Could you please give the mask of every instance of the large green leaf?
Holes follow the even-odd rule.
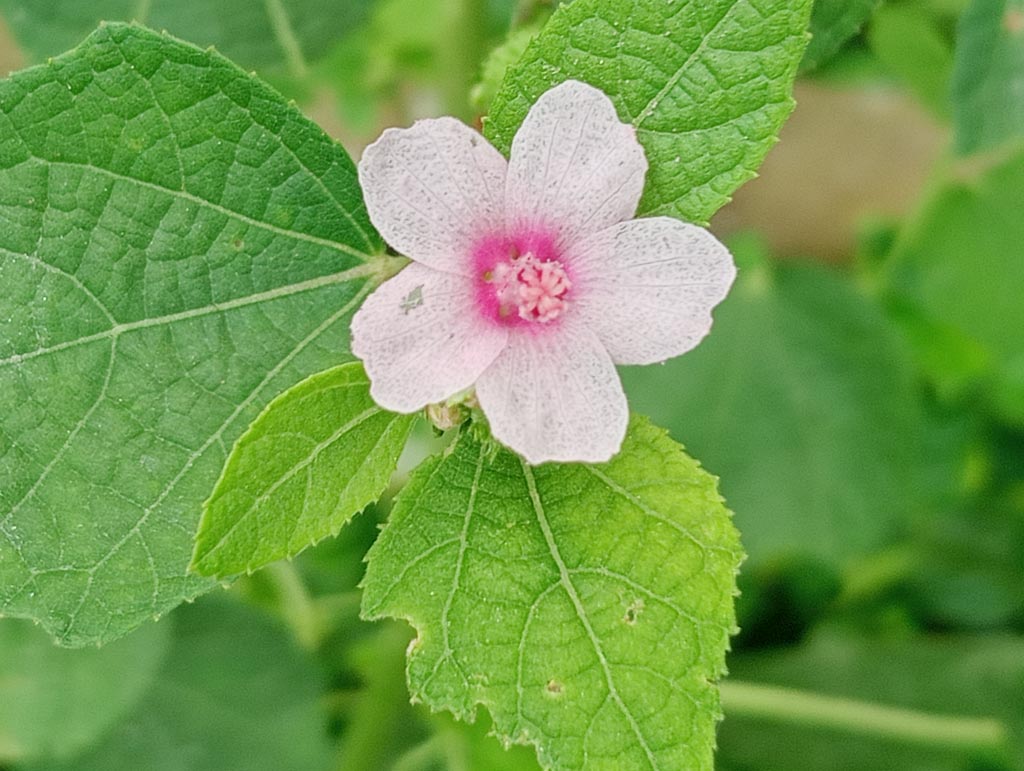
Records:
[[[270,398],[308,375],[348,359],[349,316],[388,263],[363,207],[353,165],[345,152],[271,90],[219,56],[137,27],[103,27],[74,52],[0,82],[0,459],[0,611],[35,618],[67,645],[110,640],[212,585],[186,573],[201,505],[212,489],[231,445]]]
[[[932,372],[941,380],[949,379],[947,360],[953,358],[945,347],[947,338],[955,348],[970,346],[981,360],[973,378],[1006,417],[1024,426],[1024,310],[1020,290],[1024,283],[1024,261],[1020,245],[1024,242],[1024,220],[1020,215],[1020,201],[1024,200],[1024,153],[1019,153],[973,178],[951,178],[927,201],[920,216],[903,232],[892,257],[894,290],[916,312],[909,322],[927,327],[931,333],[916,336]]]
[[[376,405],[369,394],[369,382],[361,365],[352,362],[311,377],[274,400],[236,444],[210,500],[206,503],[196,542],[193,567],[204,575],[227,575],[251,571],[275,560],[293,556],[308,546],[336,533],[352,516],[380,497],[391,477],[415,416],[388,413]]]
[[[812,70],[824,64],[836,54],[844,44],[859,31],[881,0],[815,0],[810,21],[810,31],[812,36],[805,52],[801,68],[805,70]]]
[[[0,0],[0,11],[33,61],[42,61],[74,45],[103,21],[135,21],[185,37],[196,44],[213,45],[226,55],[246,66],[262,68],[287,65],[294,71],[304,69],[306,59],[314,59],[324,54],[364,16],[369,0],[219,0],[213,3],[206,0],[66,0]]]
[[[843,734],[817,727],[731,713],[727,702],[720,738],[719,759],[725,768],[750,769],[777,768],[789,771],[889,771],[966,771],[971,768],[1004,771],[1021,768],[1024,763],[1024,639],[1007,636],[927,638],[896,640],[858,638],[838,629],[823,629],[805,646],[784,651],[734,655],[730,659],[730,676],[885,705],[921,710],[934,714],[999,718],[1011,735],[1012,759],[984,758],[972,764],[966,752],[905,743],[891,737]]]
[[[97,745],[72,761],[35,764],[28,771],[264,771],[326,771],[330,766],[330,747],[321,710],[324,682],[314,662],[304,655],[282,627],[244,606],[222,599],[208,598],[191,607],[183,607],[166,621],[173,629],[172,644],[159,672],[137,706]]]
[[[718,705],[714,681],[724,672],[724,654],[734,627],[733,594],[741,554],[736,533],[712,478],[659,430],[642,419],[634,419],[621,453],[607,465],[526,465],[516,456],[464,434],[450,451],[423,464],[400,495],[387,526],[369,554],[363,606],[365,616],[407,618],[419,631],[409,656],[409,686],[415,698],[469,720],[480,703],[493,715],[496,733],[506,741],[535,744],[543,766],[560,769],[711,769]]]
[[[149,625],[126,638],[99,649],[68,650],[55,647],[46,633],[24,620],[0,619],[0,763],[73,756],[94,742],[130,710],[143,695],[161,664],[167,647],[169,629],[164,625]]]
[[[560,6],[542,32],[530,44],[520,62],[509,71],[484,126],[485,134],[506,153],[515,133],[533,102],[547,89],[569,78],[585,81],[605,92],[615,103],[621,119],[632,123],[651,163],[640,212],[673,215],[692,222],[705,223],[742,183],[752,178],[792,108],[791,88],[806,42],[811,0],[578,0]]]
[[[957,151],[967,154],[995,146],[1005,141],[1024,138],[1024,0],[974,0],[960,19],[954,64],[952,94]]]
[[[716,312],[713,332],[696,350],[661,367],[629,368],[622,373],[634,408],[649,414],[689,447],[721,481],[754,564],[789,554],[811,555],[834,565],[873,549],[900,526],[919,503],[920,480],[914,476],[921,450],[921,415],[911,362],[912,356],[878,310],[837,275],[814,267],[771,268],[768,264],[744,268],[730,296]]]

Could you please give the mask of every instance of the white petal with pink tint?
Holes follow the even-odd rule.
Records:
[[[729,251],[708,230],[668,217],[655,217],[624,222],[595,234],[573,246],[571,261],[579,288],[575,309],[588,327],[595,331],[617,364],[651,364],[679,355],[695,347],[712,327],[711,311],[726,295],[736,275],[736,269]]]
[[[477,396],[495,438],[523,456],[531,464],[553,461],[603,462],[609,460],[620,448],[628,424],[628,407],[618,374],[607,352],[594,334],[581,325],[572,324],[568,316],[559,328],[538,333],[524,332],[510,335],[508,346],[477,381]]]
[[[508,330],[482,321],[475,311],[471,281],[464,276],[443,273],[413,262],[370,295],[352,320],[352,352],[363,361],[371,383],[371,395],[382,407],[398,412],[412,412],[432,403],[440,402],[470,387],[504,347],[508,336]]]
[[[621,122],[611,101],[600,91],[579,81],[567,81],[543,94],[530,110],[513,142],[506,189],[507,212],[506,219],[511,227],[539,225],[554,229],[563,245],[583,234],[599,230],[633,216],[643,190],[647,161],[632,126]]]
[[[451,117],[419,121],[409,129],[387,129],[374,144],[367,148],[359,164],[359,176],[370,219],[391,247],[414,260],[439,270],[468,274],[471,268],[470,251],[474,242],[482,233],[499,229],[503,221],[506,162],[499,152],[474,130]]]

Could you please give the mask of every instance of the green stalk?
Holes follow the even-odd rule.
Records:
[[[301,646],[307,650],[315,650],[319,645],[321,638],[320,618],[313,600],[310,596],[297,570],[291,562],[281,561],[268,565],[263,571],[273,588],[278,600],[279,611],[293,631]]]
[[[446,113],[467,120],[473,117],[470,106],[469,93],[479,74],[479,69],[486,52],[485,30],[486,20],[486,6],[483,0],[447,0],[440,6],[444,19],[444,28],[447,32],[446,41],[439,51],[439,60]]]
[[[740,716],[787,724],[834,730],[850,734],[933,748],[971,752],[978,751],[999,751],[1005,747],[1008,732],[998,719],[935,714],[760,684],[731,680],[719,684],[723,708],[727,716]]]
[[[299,42],[286,11],[280,0],[265,0],[265,8],[275,37],[285,56],[290,74],[297,79],[303,79],[308,75],[309,69]]]

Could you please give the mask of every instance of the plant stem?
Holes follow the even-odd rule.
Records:
[[[444,19],[443,25],[447,32],[446,43],[440,49],[438,56],[441,71],[446,112],[462,119],[472,118],[468,94],[478,75],[480,64],[486,53],[484,30],[486,23],[486,8],[483,0],[447,0],[439,7]]]
[[[291,75],[298,79],[304,79],[308,74],[308,67],[299,42],[281,0],[265,0],[265,8],[270,21],[272,30],[279,45],[285,57]]]
[[[907,709],[812,693],[781,687],[731,680],[719,684],[724,711],[729,715],[828,729],[902,743],[962,751],[999,750],[1006,744],[1007,731],[998,719],[933,714]]]
[[[442,744],[443,736],[435,735],[409,750],[397,759],[392,767],[392,771],[420,771],[424,769],[436,767],[436,762],[444,757]]]
[[[321,638],[321,630],[317,610],[297,570],[291,562],[281,561],[268,565],[264,572],[271,583],[277,596],[279,611],[292,629],[299,643],[307,650],[316,650]]]

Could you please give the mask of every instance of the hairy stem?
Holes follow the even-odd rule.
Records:
[[[828,729],[902,743],[965,751],[997,751],[1005,745],[1008,732],[998,719],[935,714],[761,684],[731,680],[719,684],[723,708],[728,716],[741,716],[789,724]]]

